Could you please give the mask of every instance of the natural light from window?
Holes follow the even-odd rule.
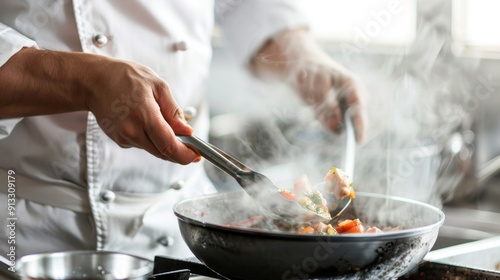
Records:
[[[302,9],[309,18],[313,34],[319,39],[323,41],[329,41],[346,42],[368,46],[372,45],[383,46],[406,46],[414,40],[416,29],[416,0],[410,0],[301,0]]]
[[[455,39],[461,41],[462,44],[470,46],[490,47],[494,47],[498,48],[497,51],[500,51],[500,33],[498,29],[500,26],[500,18],[499,14],[500,10],[500,1],[496,0],[463,0],[455,2],[454,13],[454,35]]]

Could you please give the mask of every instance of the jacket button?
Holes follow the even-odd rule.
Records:
[[[101,201],[105,203],[109,203],[115,200],[116,196],[115,193],[109,190],[108,190],[101,192],[100,197]]]
[[[178,190],[182,189],[183,185],[184,187],[185,181],[183,180],[179,180],[179,181],[172,183],[170,186],[171,189]]]
[[[186,120],[188,122],[195,118],[197,115],[197,109],[191,106],[189,106],[184,109],[183,110],[184,116]]]
[[[174,43],[172,47],[174,51],[186,51],[188,48],[188,46],[186,42],[184,41],[180,41],[175,43]]]
[[[102,34],[96,34],[93,38],[93,42],[95,46],[100,47],[101,47],[105,46],[108,42],[108,37]]]
[[[174,238],[170,236],[162,236],[156,241],[160,244],[166,247],[171,246],[174,244]]]

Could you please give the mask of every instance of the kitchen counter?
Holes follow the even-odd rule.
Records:
[[[478,279],[487,280],[500,279],[500,236],[462,244],[442,249],[432,251],[427,254],[423,262],[408,275],[400,279],[424,279],[428,280],[437,279],[441,280],[446,279],[461,280]]]
[[[500,236],[462,244],[429,252],[425,258],[426,261],[463,266],[480,269],[494,271],[500,274]]]
[[[442,210],[445,214],[445,221],[440,230],[440,234],[432,250],[436,250],[464,243],[500,236],[500,175],[490,179],[484,183],[483,192],[465,201],[457,202],[444,206]]]

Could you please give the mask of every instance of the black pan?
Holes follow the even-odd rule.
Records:
[[[433,245],[437,237],[439,228],[444,221],[444,213],[438,209],[423,203],[406,199],[374,194],[358,193],[349,210],[343,217],[348,218],[358,217],[365,225],[383,227],[403,226],[403,230],[373,234],[359,234],[328,236],[320,235],[300,235],[280,231],[258,230],[229,227],[224,225],[260,214],[254,202],[242,190],[192,198],[176,204],[174,208],[183,238],[195,256],[212,270],[230,279],[315,279],[320,278],[381,279],[390,279],[405,275],[420,262]]]

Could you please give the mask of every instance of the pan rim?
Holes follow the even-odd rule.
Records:
[[[224,232],[241,234],[251,236],[255,238],[273,238],[281,240],[298,240],[309,241],[313,238],[319,241],[326,242],[350,242],[392,240],[417,236],[439,229],[444,222],[445,218],[443,211],[436,207],[426,203],[407,198],[390,195],[379,194],[375,193],[357,192],[355,196],[364,197],[387,199],[419,205],[436,213],[438,217],[438,221],[431,224],[419,227],[390,232],[376,233],[363,233],[335,235],[301,234],[291,233],[276,231],[263,231],[231,227],[227,227],[223,225],[199,221],[179,213],[178,209],[180,205],[192,201],[206,199],[212,197],[220,196],[223,193],[216,193],[189,198],[176,203],[173,208],[174,213],[177,217],[179,222],[182,222],[200,227],[213,229]],[[243,191],[222,192],[226,194],[245,192]]]

